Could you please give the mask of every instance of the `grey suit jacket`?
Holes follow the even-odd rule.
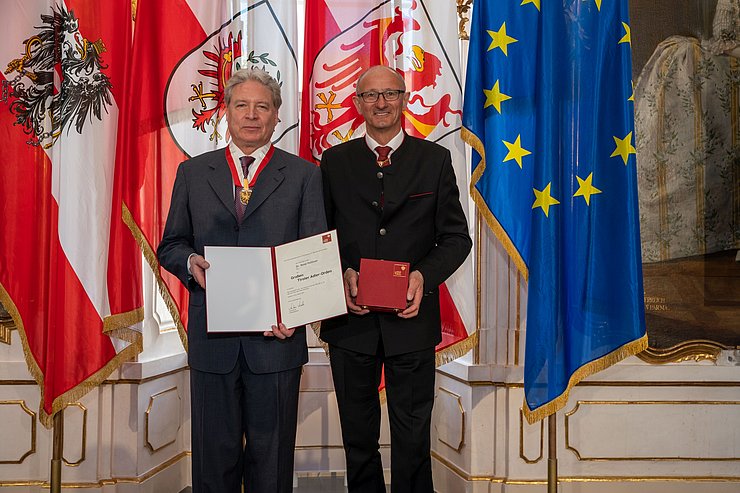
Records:
[[[181,163],[177,172],[165,229],[157,253],[161,266],[178,277],[190,292],[188,331],[189,363],[192,368],[213,373],[225,373],[233,369],[241,348],[251,370],[256,373],[269,373],[297,367],[308,361],[304,328],[298,328],[294,336],[285,340],[265,337],[261,334],[225,335],[209,335],[206,331],[205,291],[196,284],[187,270],[188,257],[193,253],[203,255],[205,246],[273,246],[326,231],[326,225],[322,194],[321,174],[319,168],[293,155],[276,148],[270,161],[259,175],[242,221],[238,225],[234,204],[234,184],[224,149],[208,152]]]

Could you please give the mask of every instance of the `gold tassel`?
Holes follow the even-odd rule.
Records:
[[[571,388],[587,377],[611,366],[628,357],[643,351],[648,345],[648,339],[646,334],[639,339],[626,344],[616,349],[610,353],[598,359],[584,365],[577,369],[570,378],[566,389],[557,397],[546,404],[532,411],[526,402],[526,398],[522,409],[529,424],[532,424],[556,412],[561,409],[566,405]]]
[[[484,199],[475,187],[475,184],[481,179],[486,167],[485,149],[483,144],[479,138],[463,126],[461,133],[462,138],[466,142],[478,152],[481,157],[481,161],[471,175],[470,194],[477,208],[481,215],[485,220],[491,230],[502,245],[525,280],[528,280],[528,269],[520,253],[507,234],[490,210]]]
[[[157,283],[158,289],[176,325],[181,342],[186,352],[188,351],[187,333],[180,318],[179,312],[160,273],[160,267],[154,251],[148,242],[125,204],[122,204],[122,217],[124,222],[130,230],[136,242],[139,246],[146,260],[153,272]]]

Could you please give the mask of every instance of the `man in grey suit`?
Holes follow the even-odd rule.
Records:
[[[205,271],[210,266],[203,256],[204,246],[273,246],[323,232],[326,228],[320,171],[316,166],[272,146],[270,139],[277,124],[281,97],[279,84],[266,72],[254,69],[237,71],[225,87],[226,115],[232,141],[227,148],[205,153],[183,162],[178,169],[163,237],[157,252],[160,264],[178,277],[190,291],[188,334],[191,383],[193,492],[239,493],[243,480],[245,492],[288,492],[292,490],[294,451],[301,366],[307,361],[305,327],[289,328],[282,325],[266,327],[264,333],[225,335],[208,334],[206,330]]]

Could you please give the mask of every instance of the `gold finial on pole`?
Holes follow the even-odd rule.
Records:
[[[469,21],[468,15],[473,2],[473,0],[457,0],[457,11],[459,19],[459,30],[458,35],[459,39],[464,40],[468,40],[469,36],[466,30],[465,24]]]

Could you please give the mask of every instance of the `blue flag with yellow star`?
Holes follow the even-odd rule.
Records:
[[[525,414],[531,423],[564,407],[571,387],[587,376],[646,348],[635,157],[628,0],[505,0],[475,2],[472,19],[464,103],[463,138],[474,147],[471,191],[478,208],[528,282],[524,383],[525,393]]]

